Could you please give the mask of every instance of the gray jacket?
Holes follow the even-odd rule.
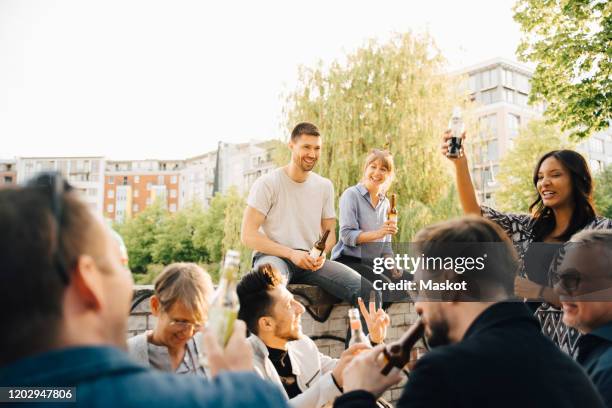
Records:
[[[150,331],[148,331],[132,337],[127,340],[128,352],[133,358],[142,364],[152,367],[155,365],[151,363],[151,357],[149,353],[149,345],[147,337]],[[185,344],[188,349],[188,354],[185,356],[191,356],[195,365],[196,373],[205,377],[209,377],[208,370],[200,365],[199,361],[200,353],[202,352],[201,347],[202,336],[200,332],[198,332]],[[165,360],[162,365],[155,367],[166,371],[170,371],[170,363],[169,359],[166,365]],[[191,369],[190,373],[194,373]]]
[[[289,401],[290,406],[297,408],[318,408],[333,401],[341,392],[336,385],[332,377],[332,371],[336,365],[338,360],[320,353],[315,343],[308,336],[302,336],[299,340],[290,342],[286,345],[291,363],[293,373],[296,377],[298,386],[302,393]],[[259,337],[252,335],[248,339],[254,351],[254,366],[257,373],[263,378],[271,381],[279,386],[283,393],[287,396],[279,376],[272,362],[268,357],[269,353],[267,347]]]

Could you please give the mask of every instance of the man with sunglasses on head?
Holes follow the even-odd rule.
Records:
[[[563,321],[567,326],[577,329],[582,335],[578,340],[576,360],[581,364],[599,391],[607,406],[612,408],[612,230],[583,230],[572,237],[561,253],[557,270],[553,275],[554,289],[560,297],[563,309]]]
[[[38,176],[25,187],[11,187],[0,190],[0,306],[3,329],[0,346],[0,401],[5,401],[27,387],[74,387],[54,395],[62,400],[53,406],[112,407],[135,407],[286,406],[283,396],[276,387],[261,380],[252,370],[252,352],[245,337],[246,325],[237,320],[234,332],[226,348],[222,349],[212,333],[204,333],[204,338],[212,379],[206,380],[199,376],[180,376],[153,370],[137,363],[125,353],[127,324],[132,294],[132,276],[122,264],[119,247],[104,222],[92,214],[88,207],[58,174],[48,173]],[[69,392],[74,402],[67,402]]]

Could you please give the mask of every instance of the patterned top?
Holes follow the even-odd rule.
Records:
[[[524,260],[530,245],[534,242],[534,230],[535,220],[530,214],[515,214],[503,213],[486,206],[481,206],[481,214],[486,218],[498,224],[507,234],[512,241],[518,253],[520,266],[519,272],[519,276],[526,276],[525,264]],[[612,220],[602,217],[596,217],[593,221],[586,225],[583,229],[612,229]]]

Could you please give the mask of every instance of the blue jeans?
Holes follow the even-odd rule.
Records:
[[[361,297],[367,305],[371,291],[374,291],[371,282],[364,278],[354,270],[347,266],[335,261],[325,260],[324,264],[321,269],[314,271],[303,269],[297,266],[287,259],[269,255],[257,253],[253,260],[253,266],[256,268],[264,264],[268,263],[275,267],[287,280],[287,283],[305,284],[317,286],[329,293],[345,301],[354,306],[357,306],[357,298]],[[379,291],[375,291],[376,295],[376,304],[379,308],[381,300]]]

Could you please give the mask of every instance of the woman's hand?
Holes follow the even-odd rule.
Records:
[[[387,235],[396,235],[398,232],[397,222],[388,220],[384,222],[384,223],[378,231],[379,235],[379,238],[383,238]]]
[[[448,157],[448,149],[452,135],[451,131],[447,130],[443,135],[441,147],[441,151],[443,155],[452,161],[456,161],[461,159],[465,159],[465,155],[464,144],[466,136],[466,132],[463,132],[461,136],[462,141],[461,146],[459,152],[459,157]]]

